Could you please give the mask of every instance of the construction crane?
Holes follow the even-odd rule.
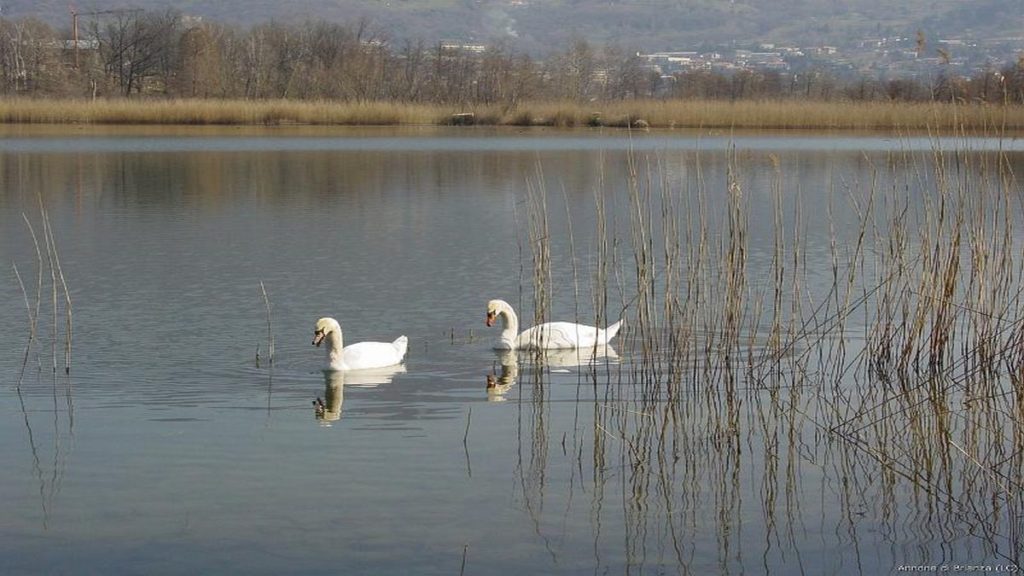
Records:
[[[96,16],[112,14],[133,13],[140,12],[143,10],[138,8],[117,9],[103,10],[84,12],[78,12],[73,6],[69,8],[72,18],[72,23],[74,50],[75,68],[79,69],[79,43],[78,20],[79,16]]]

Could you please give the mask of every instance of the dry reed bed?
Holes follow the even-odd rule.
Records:
[[[747,479],[757,479],[764,523],[781,541],[800,531],[801,467],[810,460],[840,487],[838,531],[855,531],[862,512],[891,533],[915,532],[922,540],[982,549],[983,556],[1020,564],[1024,543],[1024,381],[1024,266],[1018,232],[1024,220],[1020,186],[1005,155],[983,156],[937,148],[928,154],[893,154],[870,181],[839,195],[826,216],[830,224],[831,286],[817,291],[807,284],[806,219],[799,202],[786,203],[778,161],[769,192],[774,223],[773,254],[767,273],[748,275],[750,197],[764,191],[744,189],[743,166],[732,157],[724,190],[708,190],[701,176],[688,183],[670,182],[656,160],[632,157],[626,184],[628,212],[618,223],[596,193],[598,264],[590,272],[594,310],[584,317],[615,318],[619,303],[627,308],[627,326],[616,345],[631,361],[589,372],[594,391],[592,430],[575,430],[571,452],[578,468],[589,453],[596,499],[603,498],[604,478],[620,465],[627,532],[627,557],[643,558],[644,536],[653,526],[667,527],[674,540],[713,517],[718,523],[722,558],[728,557],[729,535],[745,522],[738,507]],[[567,268],[552,260],[545,191],[533,184],[528,203],[536,319],[546,319],[552,291],[550,268]],[[546,437],[545,374],[535,370],[531,462],[547,461],[549,446],[559,439]],[[524,471],[523,493],[542,494],[544,469]],[[627,294],[613,307],[603,298],[610,278],[619,278]],[[853,235],[836,233],[839,211],[854,215]],[[902,525],[915,515],[929,518],[928,525]],[[967,525],[973,537],[958,536]]]
[[[861,130],[940,130],[944,131],[1009,129],[1016,130],[1024,128],[1024,106],[971,106],[946,103],[884,103],[776,101],[657,101],[635,100],[597,103],[583,105],[568,103],[527,103],[514,110],[500,113],[493,109],[484,109],[479,115],[487,123],[507,125],[602,126],[622,127],[639,125],[661,128],[692,128],[725,129],[731,128],[811,130],[832,129]]]
[[[325,102],[269,101],[179,100],[73,100],[62,101],[14,99],[0,102],[0,122],[15,123],[162,125],[390,125],[436,123],[438,112],[434,107],[414,105],[397,106],[385,103],[348,103],[343,105]]]
[[[855,130],[894,130],[985,131],[1024,130],[1024,106],[967,105],[947,103],[880,103],[769,101],[662,101],[640,100],[590,103],[554,102],[528,102],[515,105],[441,105],[377,102],[347,102],[272,100],[38,100],[17,98],[0,100],[1,123],[203,125],[451,125],[455,114],[472,114],[472,123],[486,125],[579,127],[586,126],[728,129],[732,128],[813,130],[832,129]]]

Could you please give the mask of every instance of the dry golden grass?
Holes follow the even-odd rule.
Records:
[[[889,103],[778,101],[727,101],[635,100],[580,105],[569,103],[543,103],[527,104],[503,115],[499,124],[527,125],[578,126],[596,125],[622,127],[634,125],[662,128],[812,129],[885,130],[933,129],[942,130],[989,130],[995,128],[1014,130],[1024,129],[1024,105],[957,105],[946,103]]]
[[[276,100],[265,101],[225,100],[46,100],[14,99],[0,101],[0,123],[17,123],[61,124],[68,123],[146,125],[275,125],[286,124],[309,125],[383,125],[434,124],[451,115],[438,112],[438,107],[370,102],[364,103],[343,103]]]
[[[206,100],[54,100],[0,99],[0,123],[170,125],[435,125],[452,123],[453,113],[472,113],[475,124],[521,126],[589,126],[675,128],[807,130],[837,129],[848,130],[1024,130],[1024,106],[938,103],[888,103],[773,101],[720,101],[642,100],[592,103],[552,102],[530,102],[511,107],[499,105],[474,105],[466,106],[370,102]]]

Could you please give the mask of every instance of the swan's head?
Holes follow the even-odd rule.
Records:
[[[507,309],[510,308],[508,304],[502,300],[496,299],[488,302],[487,307],[486,325],[489,327],[493,326],[496,321],[498,316]]]
[[[340,332],[341,328],[337,321],[332,318],[325,317],[318,320],[315,326],[314,337],[312,341],[313,345],[319,346],[328,335],[335,332]]]

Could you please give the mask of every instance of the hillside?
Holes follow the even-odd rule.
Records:
[[[364,20],[395,43],[452,40],[464,42],[501,42],[512,48],[537,53],[564,48],[572,38],[584,38],[596,44],[615,44],[629,49],[666,50],[765,42],[796,45],[850,45],[870,37],[913,36],[918,29],[930,36],[980,40],[1021,36],[1024,32],[1024,0],[902,0],[898,3],[887,0],[516,0],[290,0],[286,2],[267,0],[80,0],[75,6],[79,13],[129,7],[151,10],[176,9],[183,13],[233,25],[249,25],[274,20],[291,22],[312,19],[339,21]],[[0,15],[6,18],[34,17],[67,29],[70,19],[67,0],[0,0]]]

